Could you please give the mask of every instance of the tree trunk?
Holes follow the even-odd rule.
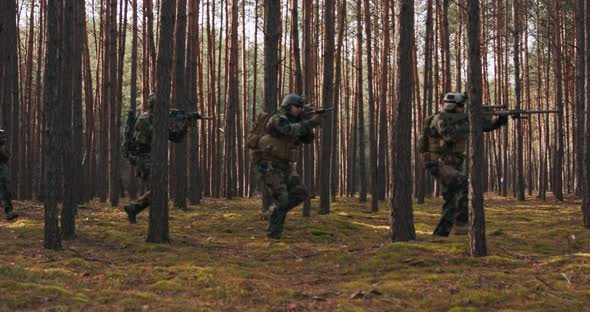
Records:
[[[383,23],[385,26],[383,30],[382,44],[383,46],[381,56],[381,75],[379,115],[380,116],[379,127],[379,136],[378,141],[379,151],[377,177],[377,196],[379,200],[385,200],[386,178],[387,138],[388,129],[387,118],[387,95],[389,82],[388,78],[389,66],[390,36],[390,14],[389,12],[390,0],[383,0],[382,7],[382,15]]]
[[[60,31],[48,31],[45,72],[45,79],[44,84],[45,90],[44,95],[45,103],[44,107],[46,124],[44,137],[47,162],[47,185],[57,185],[61,179],[58,175],[57,165],[60,161],[63,153],[58,142],[60,139],[58,130],[59,104],[59,92],[57,80],[57,73],[61,64]],[[62,248],[60,231],[58,221],[58,209],[57,202],[58,198],[57,189],[50,186],[47,190],[44,206],[44,217],[45,221],[44,232],[44,247],[48,249],[58,250]],[[60,0],[48,0],[47,7],[47,28],[53,30],[57,29],[60,18],[58,7]]]
[[[109,178],[109,198],[111,206],[116,207],[118,204],[120,193],[120,182],[119,141],[120,136],[118,126],[120,118],[120,114],[118,114],[118,105],[116,97],[118,81],[117,80],[117,24],[117,0],[109,0],[107,3],[107,22],[109,31],[105,34],[109,43],[106,56],[108,58],[107,67],[104,68],[107,72],[107,92],[106,97],[103,101],[108,109],[108,142]]]
[[[583,223],[585,227],[590,229],[590,166],[587,164],[590,164],[590,53],[587,53],[590,49],[590,3],[585,0],[584,20],[585,18],[585,48],[586,52],[584,55],[585,57],[585,103],[586,107],[585,114],[585,128],[584,161],[586,165],[584,169],[584,194],[582,212],[583,210]]]
[[[584,148],[585,110],[585,92],[584,88],[585,70],[585,52],[586,54],[585,43],[585,15],[584,11],[585,7],[585,1],[581,0],[576,0],[575,14],[576,32],[576,82],[576,139],[575,143],[576,167],[576,190],[575,192],[577,196],[582,196],[584,192]]]
[[[62,98],[60,115],[65,117],[60,123],[61,139],[60,144],[63,144],[63,167],[64,199],[61,213],[62,235],[64,240],[75,238],[75,201],[72,187],[73,183],[73,166],[71,166],[73,159],[72,154],[73,150],[72,145],[72,105],[74,77],[73,58],[74,51],[73,47],[75,8],[75,2],[71,0],[65,0],[63,19],[63,39],[62,44],[64,56],[61,71],[62,69],[61,98]]]
[[[467,6],[468,10],[468,49],[469,53],[468,72],[468,90],[469,106],[470,138],[469,142],[470,148],[469,163],[470,169],[469,179],[470,183],[469,194],[469,211],[470,227],[469,231],[470,253],[474,257],[487,256],[487,250],[485,232],[485,217],[483,203],[482,162],[484,156],[483,135],[481,122],[482,104],[482,91],[480,26],[480,12],[479,1],[475,0],[468,0]]]
[[[313,83],[313,73],[312,46],[312,17],[313,1],[309,0],[303,0],[302,10],[303,14],[303,38],[304,60],[303,66],[304,78],[303,76],[304,90],[303,94],[310,100],[313,100],[314,96]],[[303,182],[308,188],[311,186],[312,158],[312,148],[311,144],[306,144],[303,149]],[[310,215],[311,204],[309,199],[304,201],[302,213],[304,217],[309,217]],[[313,190],[309,190],[310,194]]]
[[[520,27],[519,15],[520,13],[519,4],[518,0],[512,0],[513,32],[513,50],[514,73],[515,95],[515,110],[521,110],[521,91],[520,68]],[[518,201],[524,201],[525,199],[524,162],[523,157],[523,135],[521,119],[516,119],[516,167]]]
[[[369,187],[371,194],[371,209],[374,213],[378,211],[377,180],[377,145],[376,122],[376,114],[373,90],[373,76],[372,51],[371,16],[369,4],[369,0],[364,0],[365,27],[367,52],[367,70],[368,92],[368,110],[369,118],[368,122],[369,128],[369,179],[370,177]]]
[[[186,32],[186,0],[178,0],[177,7],[177,18],[175,28],[175,41],[174,90],[174,99],[176,108],[187,111],[191,108],[186,98],[185,89],[186,87],[185,82],[186,74],[185,63],[186,59],[185,54]],[[184,141],[173,145],[174,151],[175,180],[174,185],[174,207],[179,209],[186,210],[187,186],[187,144],[185,139]],[[191,129],[195,126],[192,124]]]
[[[192,109],[198,110],[200,102],[197,95],[197,67],[199,66],[200,54],[200,34],[198,24],[200,1],[198,0],[189,1],[189,27],[188,42],[186,60],[186,80],[188,88],[188,100]],[[188,140],[189,155],[188,186],[188,197],[191,205],[195,205],[200,203],[201,197],[201,179],[200,168],[199,149],[199,136],[198,127],[189,127]]]
[[[359,160],[360,182],[359,200],[364,203],[367,199],[367,179],[365,149],[364,105],[363,96],[363,89],[362,50],[363,43],[362,38],[362,11],[361,0],[357,0],[357,6],[356,10],[357,18],[357,52],[356,60],[357,64],[356,71],[357,75],[356,79],[357,87],[357,94],[356,98],[357,114],[356,114],[358,130],[358,146]]]
[[[559,0],[553,0],[553,30],[554,34],[552,48],[553,46],[553,69],[555,77],[555,97],[556,109],[563,112],[563,92],[562,71],[562,67],[561,63],[562,59],[560,33]],[[563,194],[562,177],[564,145],[563,139],[564,135],[563,122],[563,117],[562,113],[556,114],[556,123],[554,156],[553,185],[553,190],[555,198],[560,201],[563,201]]]
[[[322,97],[322,102],[325,108],[331,106],[333,93],[333,73],[335,44],[334,35],[335,31],[334,22],[334,9],[335,7],[334,0],[325,0],[324,19],[325,30],[324,43],[324,53]],[[332,141],[333,141],[332,132],[332,113],[328,113],[323,122],[323,127],[321,133],[321,146],[320,201],[319,214],[328,214],[330,211],[330,196],[331,158],[331,154],[333,150]]]
[[[228,74],[229,76],[228,94],[226,103],[225,116],[225,170],[226,168],[224,193],[225,199],[232,199],[236,194],[236,157],[236,148],[235,144],[236,140],[236,112],[240,106],[239,87],[238,66],[239,60],[238,51],[239,47],[238,42],[238,14],[239,4],[238,0],[232,0],[231,11],[231,16],[229,70]]]
[[[175,20],[175,16],[176,0],[161,0],[159,47],[157,63],[157,102],[154,109],[153,124],[153,133],[151,157],[151,174],[150,189],[152,193],[150,209],[148,235],[147,242],[162,243],[169,242],[168,213],[168,182],[167,161],[168,113],[170,105],[170,90],[172,59],[173,44],[172,39]]]
[[[137,115],[137,73],[138,33],[137,0],[132,0],[132,33],[131,56],[131,66],[130,89],[130,111],[132,111],[134,115]],[[127,187],[129,199],[135,200],[137,197],[137,180],[135,176],[135,166],[129,166],[129,172],[128,170],[129,180],[128,187]]]
[[[391,213],[391,241],[406,241],[415,240],[416,236],[414,225],[412,202],[411,144],[411,107],[413,91],[413,80],[406,77],[412,77],[413,68],[412,59],[412,52],[414,41],[414,0],[399,0],[398,4],[399,22],[397,41],[398,52],[396,62],[397,66],[396,85],[397,94],[394,118],[394,134],[393,141],[397,147],[393,149],[392,165],[395,169],[392,179],[392,195],[390,203]]]

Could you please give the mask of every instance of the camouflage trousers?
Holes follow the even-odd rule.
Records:
[[[0,164],[0,199],[4,208],[5,213],[7,214],[13,210],[11,199],[9,174],[8,165],[5,161]]]
[[[142,153],[140,154],[130,155],[129,160],[132,165],[135,166],[135,170],[136,176],[141,180],[144,185],[148,186],[151,170],[151,154],[147,153]],[[132,204],[134,210],[136,214],[144,210],[150,205],[151,201],[151,191],[146,189],[146,192],[140,196],[136,202]]]
[[[468,181],[467,177],[461,170],[461,164],[450,165],[439,161],[430,161],[426,164],[426,168],[440,185],[444,201],[441,218],[439,223],[433,234],[441,236],[448,236],[453,225],[457,225],[462,226],[468,224]]]
[[[284,161],[277,161],[261,160],[256,163],[255,170],[261,187],[263,187],[265,192],[271,196],[272,201],[267,212],[269,223],[267,230],[267,237],[278,239],[281,237],[287,213],[309,197],[307,189],[302,183],[300,177],[292,167],[292,163]]]

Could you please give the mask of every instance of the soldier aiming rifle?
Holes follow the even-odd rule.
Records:
[[[468,181],[463,171],[463,164],[466,157],[465,153],[469,130],[468,117],[465,111],[466,94],[456,93],[447,93],[443,99],[444,105],[442,111],[428,117],[425,121],[419,148],[425,167],[441,186],[444,202],[441,220],[432,235],[447,236],[452,232],[456,235],[463,235],[467,233],[468,211],[467,199],[468,195]],[[559,113],[559,111],[549,110],[507,110],[506,105],[483,106],[484,110],[482,117],[482,130],[486,132],[495,130],[507,124],[509,115],[514,119],[522,119],[527,115],[541,113]]]
[[[151,165],[151,149],[153,130],[152,110],[157,100],[156,94],[149,95],[146,111],[136,118],[134,112],[129,111],[125,128],[125,133],[123,150],[123,154],[136,169],[136,176],[140,178],[145,185],[149,180]],[[169,115],[169,120],[168,139],[175,143],[180,143],[184,140],[189,125],[195,124],[195,121],[200,119],[209,120],[213,117],[203,116],[196,112],[186,112],[182,110],[170,110]],[[149,206],[151,197],[151,191],[147,190],[135,203],[125,205],[124,209],[127,214],[130,223],[136,223],[136,216],[142,211]]]
[[[302,183],[301,179],[296,170],[296,163],[301,152],[300,148],[302,144],[310,144],[313,140],[313,129],[321,125],[323,117],[332,108],[316,108],[306,104],[306,98],[295,94],[289,94],[283,100],[278,112],[274,114],[264,112],[259,115],[247,139],[247,145],[252,151],[252,161],[259,183],[272,198],[269,208],[264,213],[268,220],[267,237],[271,239],[281,239],[285,220],[288,212],[304,201],[309,198],[308,190]]]

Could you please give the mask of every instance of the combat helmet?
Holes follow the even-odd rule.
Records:
[[[463,107],[467,98],[466,94],[462,93],[447,93],[444,98],[443,100],[444,104],[443,109],[446,111],[452,111],[456,109],[458,107]]]
[[[287,111],[290,109],[291,105],[297,106],[298,107],[302,107],[306,104],[307,100],[305,97],[295,94],[288,94],[288,95],[284,97],[282,102],[281,104],[281,108]]]

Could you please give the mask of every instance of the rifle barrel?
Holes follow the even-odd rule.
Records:
[[[505,115],[524,114],[528,114],[549,113],[561,113],[561,111],[559,110],[503,110],[501,111],[482,112],[484,113],[482,114],[495,115]]]

